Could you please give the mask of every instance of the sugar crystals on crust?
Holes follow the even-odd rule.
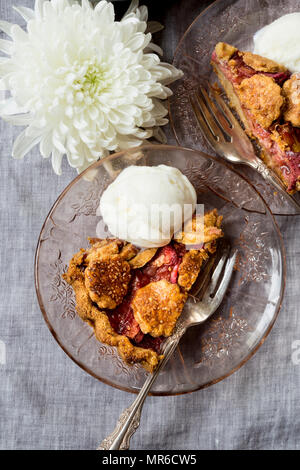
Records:
[[[114,257],[105,257],[89,264],[85,271],[85,285],[93,302],[97,303],[99,308],[104,308],[113,309],[122,302],[123,299],[127,292],[128,286],[131,278],[130,267],[128,262],[124,260],[119,256],[115,255]]]
[[[187,297],[186,294],[182,293],[178,285],[170,283],[165,279],[156,282],[152,282],[137,291],[132,302],[132,307],[136,321],[138,322],[143,333],[149,333],[152,337],[166,336],[170,336],[175,326],[177,320],[181,313]]]
[[[281,94],[281,89],[271,77],[261,74],[256,74],[251,77],[244,79],[241,83],[238,89],[238,94],[241,102],[251,113],[256,120],[262,127],[267,128],[280,116],[281,110],[285,100]]]
[[[216,209],[208,213],[203,216],[199,214],[195,214],[190,221],[187,222],[184,227],[184,231],[178,232],[175,236],[176,241],[185,245],[202,245],[200,244],[211,242],[223,236],[223,233],[221,229],[222,216],[219,216]]]
[[[184,256],[181,265],[179,266],[179,270],[178,283],[185,291],[189,291],[198,277],[201,267],[203,263],[208,257],[208,256],[205,250],[189,250]]]
[[[215,51],[219,59],[224,60],[229,60],[232,56],[237,50],[237,48],[233,46],[223,42],[220,42],[216,45],[215,50]]]
[[[283,94],[286,98],[286,106],[284,112],[284,120],[291,122],[292,125],[296,127],[300,127],[300,74],[299,73],[292,75],[292,77],[284,83],[283,88]]]
[[[250,52],[243,52],[242,55],[244,63],[252,68],[257,71],[266,72],[270,73],[283,72],[287,70],[286,67],[273,61],[269,59],[256,54],[254,54]]]

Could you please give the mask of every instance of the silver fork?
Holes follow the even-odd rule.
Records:
[[[196,118],[205,138],[213,149],[221,156],[232,163],[245,164],[259,172],[268,183],[275,187],[277,191],[295,207],[300,213],[300,205],[286,190],[283,183],[277,175],[265,165],[263,161],[255,154],[253,146],[242,127],[220,95],[207,83],[208,93],[205,87],[201,86],[190,95],[190,101]],[[214,98],[212,100],[209,94]]]
[[[205,321],[217,310],[223,299],[231,278],[237,254],[236,252],[229,256],[230,248],[227,244],[223,250],[220,258],[216,261],[216,257],[212,257],[203,271],[200,284],[197,285],[197,292],[193,291],[193,295],[187,303],[183,312],[176,324],[175,331],[165,342],[163,351],[164,357],[153,374],[149,375],[135,400],[130,407],[124,410],[120,417],[114,430],[107,438],[103,440],[98,450],[125,450],[129,449],[130,441],[131,437],[139,426],[142,408],[147,395],[160,372],[173,354],[181,338],[189,327],[201,324]],[[195,303],[195,296],[200,291],[205,291],[202,300]]]

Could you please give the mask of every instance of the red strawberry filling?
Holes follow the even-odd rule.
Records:
[[[293,148],[299,138],[299,129],[295,128],[289,124],[281,124],[277,123],[269,129],[265,129],[251,120],[251,114],[247,112],[248,122],[252,122],[252,131],[255,136],[259,138],[260,142],[272,156],[277,165],[281,170],[285,179],[289,191],[293,190],[300,175],[300,152],[294,152],[289,150],[285,151],[281,149],[279,145],[272,138],[272,130],[276,130],[281,137],[287,144],[289,147]]]
[[[146,349],[151,349],[158,353],[160,353],[161,347],[162,344],[165,339],[164,337],[159,337],[155,338],[147,334],[148,335],[144,335],[142,340],[138,343],[138,346],[143,348]]]
[[[174,246],[168,245],[159,249],[154,259],[147,265],[143,268],[143,272],[150,277],[151,281],[149,282],[155,282],[164,279],[172,283],[176,283],[177,281],[179,265],[180,265],[185,249],[183,246],[178,245]]]
[[[235,61],[235,73],[233,76],[230,66],[224,61],[219,61],[215,50],[212,55],[212,61],[218,64],[223,72],[227,77],[230,81],[238,85],[246,78],[249,78],[254,75],[258,73],[264,75],[272,77],[278,85],[282,86],[285,81],[290,78],[291,72],[287,71],[278,72],[274,73],[258,71],[254,69],[245,63],[242,57],[239,52],[235,52],[230,59]]]
[[[128,292],[122,303],[115,309],[107,313],[112,327],[119,334],[124,335],[131,339],[133,343],[141,347],[159,352],[162,343],[165,338],[163,337],[155,338],[148,334],[144,335],[141,330],[137,321],[135,320],[131,306],[132,300],[136,291],[150,283],[165,279],[174,284],[177,282],[179,267],[186,248],[182,245],[176,244],[177,245],[170,244],[159,249],[154,257],[145,267],[135,270],[129,286]]]
[[[137,337],[142,339],[143,335],[138,324],[133,315],[133,312],[130,305],[132,299],[127,299],[122,302],[122,304],[115,309],[109,316],[110,322],[115,331],[119,334],[124,335],[132,339]]]

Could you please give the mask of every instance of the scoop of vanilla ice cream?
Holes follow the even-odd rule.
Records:
[[[256,32],[254,36],[254,53],[258,54],[275,61],[287,67],[292,72],[300,72],[300,12],[288,14],[283,16]]]
[[[123,170],[102,194],[99,207],[102,217],[112,235],[141,247],[149,248],[163,246],[169,243],[174,233],[181,229],[183,222],[191,217],[196,208],[197,198],[196,191],[185,175],[176,168],[164,165],[150,167],[144,166],[131,166]]]

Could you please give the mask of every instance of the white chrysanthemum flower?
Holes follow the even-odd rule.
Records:
[[[180,77],[181,73],[171,65],[161,62],[157,54],[159,48],[151,43],[151,33],[146,33],[147,7],[138,7],[138,1],[134,0],[129,10],[120,22],[115,21],[113,4],[101,0],[94,9],[87,0],[82,0],[81,4],[73,0],[36,0],[34,10],[23,7],[15,8],[27,22],[26,30],[1,20],[0,27],[12,40],[0,39],[0,49],[7,57],[0,57],[0,90],[10,91],[10,97],[0,103],[0,117],[17,125],[27,126],[14,142],[13,153],[14,158],[21,158],[38,143],[43,157],[51,157],[55,173],[60,174],[63,155],[67,155],[69,164],[80,172],[93,162],[113,151],[138,146],[145,140],[153,136],[158,127],[167,124],[166,108],[162,101],[171,94],[168,84]]]

